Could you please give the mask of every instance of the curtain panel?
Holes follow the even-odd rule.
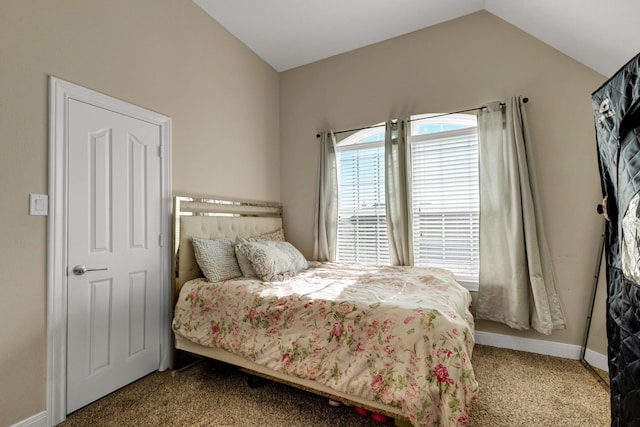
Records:
[[[385,128],[385,200],[391,265],[409,266],[413,264],[412,214],[410,194],[410,178],[411,172],[407,139],[408,133],[407,129],[408,121],[387,121]]]
[[[334,132],[321,132],[320,141],[320,152],[319,169],[317,179],[317,192],[314,223],[314,241],[313,258],[318,261],[335,261],[337,248],[338,206],[338,186],[336,140]]]
[[[480,274],[476,317],[503,323],[515,329],[524,330],[532,328],[548,336],[553,330],[567,327],[555,284],[555,280],[543,224],[528,126],[521,98],[512,97],[503,104],[496,102],[489,104],[478,113],[480,193]]]

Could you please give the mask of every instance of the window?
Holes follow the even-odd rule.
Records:
[[[413,229],[414,265],[444,267],[454,272],[458,280],[468,285],[477,284],[479,268],[479,191],[477,126],[476,117],[468,115],[452,115],[430,119],[428,115],[411,117],[411,136],[407,139],[410,145],[412,178],[411,183]]]
[[[423,115],[411,117],[409,142],[411,157],[411,181],[414,259],[415,265],[443,267],[453,271],[460,282],[472,289],[477,289],[479,262],[479,201],[477,123],[474,115],[454,114],[445,116]],[[346,138],[338,144],[339,194],[339,214],[337,260],[348,261],[376,264],[389,264],[389,256],[385,205],[384,130],[382,126],[361,131]]]
[[[389,257],[384,190],[384,127],[378,127],[359,132],[338,144],[339,205],[337,259],[341,261],[375,264],[389,264]]]

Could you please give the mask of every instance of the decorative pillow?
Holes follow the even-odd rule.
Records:
[[[266,241],[286,241],[283,228],[282,227],[270,232],[263,233],[257,236],[250,237],[246,240],[253,242]]]
[[[257,276],[250,262],[244,253],[239,249],[239,245],[246,242],[271,241],[285,241],[284,231],[282,227],[281,227],[273,231],[264,233],[257,236],[253,236],[246,239],[238,236],[236,239],[236,244],[235,249],[237,261],[244,277],[249,278],[255,278]]]
[[[239,251],[243,253],[250,262],[256,274],[261,280],[268,281],[281,280],[296,272],[309,268],[309,264],[304,257],[294,246],[287,242],[279,241],[274,241],[252,242],[242,242],[239,246]]]
[[[257,277],[257,276],[250,262],[247,257],[242,250],[242,246],[250,241],[237,235],[235,243],[235,252],[237,261],[243,276],[246,278],[253,278]]]
[[[217,282],[243,276],[236,259],[234,244],[232,240],[213,240],[195,237],[192,237],[193,244],[196,260],[202,271],[209,282]]]

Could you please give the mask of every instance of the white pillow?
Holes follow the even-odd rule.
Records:
[[[244,277],[249,278],[255,278],[257,276],[250,262],[241,250],[239,250],[239,245],[246,242],[271,241],[285,241],[284,231],[282,227],[281,227],[273,231],[264,233],[259,235],[250,237],[246,239],[239,236],[236,239],[236,244],[235,249],[237,261]]]
[[[210,282],[217,282],[243,276],[236,259],[234,244],[232,240],[213,240],[195,237],[192,237],[193,244],[196,260],[206,278]]]
[[[235,250],[236,258],[243,276],[246,278],[256,278],[257,276],[250,262],[247,257],[242,250],[242,245],[250,242],[246,239],[237,235],[235,245]]]
[[[246,256],[258,277],[264,281],[268,281],[281,280],[299,271],[309,268],[309,264],[304,257],[294,246],[287,242],[281,241],[274,241],[252,242],[247,241],[240,244],[236,247]]]

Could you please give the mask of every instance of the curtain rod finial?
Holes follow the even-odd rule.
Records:
[[[522,103],[526,103],[530,100],[526,97],[524,97],[522,101],[524,102]]]
[[[316,138],[320,138],[321,136],[320,132],[319,134],[318,132],[316,135]]]

